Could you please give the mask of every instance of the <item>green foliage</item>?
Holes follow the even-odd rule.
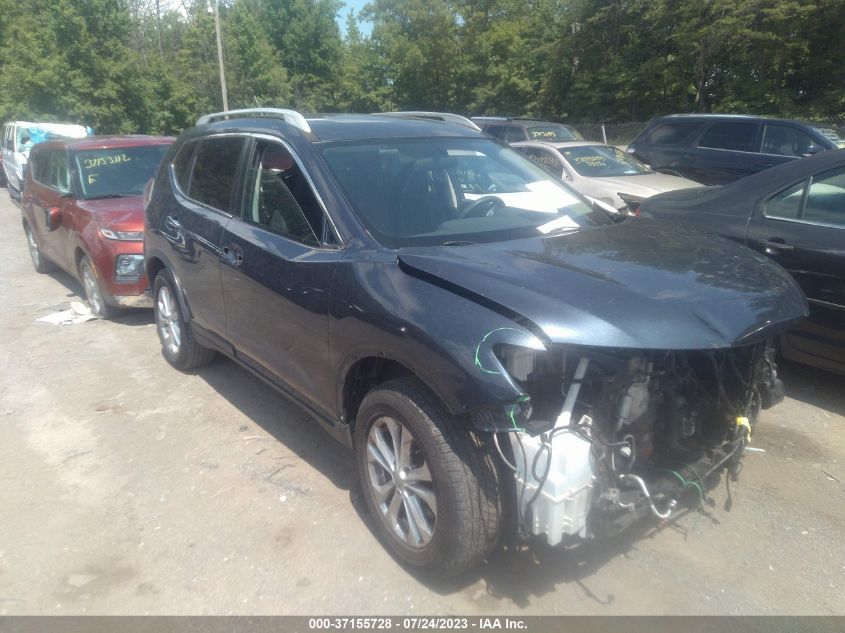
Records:
[[[626,121],[686,110],[745,112],[807,118],[845,116],[845,72],[841,61],[845,34],[845,0],[374,0],[358,15],[348,14],[345,37],[335,23],[341,0],[219,0],[230,107],[291,106],[307,111],[453,110],[461,113],[527,115],[586,121]],[[103,133],[175,133],[192,124],[200,114],[222,109],[212,0],[185,0],[180,11],[157,9],[172,3],[149,0],[0,0],[0,117],[81,122]],[[365,37],[358,25],[364,19],[372,24],[372,34]]]

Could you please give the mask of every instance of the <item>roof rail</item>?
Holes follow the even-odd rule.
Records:
[[[513,117],[509,116],[473,116],[471,120],[495,121],[507,121],[505,122],[513,121]]]
[[[219,120],[243,118],[277,118],[281,119],[306,133],[310,133],[311,129],[307,121],[303,115],[296,111],[288,109],[266,108],[252,108],[244,109],[232,110],[209,114],[203,116],[199,118],[196,125],[203,125]]]
[[[466,117],[452,113],[424,111],[399,111],[395,112],[382,112],[376,114],[387,116],[393,116],[403,118],[416,118],[434,120],[453,123],[479,131],[481,131],[480,127],[472,121]]]

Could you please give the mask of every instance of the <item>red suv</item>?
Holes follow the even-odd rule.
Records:
[[[82,282],[91,311],[104,319],[113,316],[117,307],[151,307],[145,293],[147,285],[143,262],[143,235],[144,211],[142,194],[146,183],[155,173],[173,138],[148,136],[114,136],[56,140],[37,144],[31,150],[22,199],[23,223],[33,264],[38,272],[48,272],[56,264]]]

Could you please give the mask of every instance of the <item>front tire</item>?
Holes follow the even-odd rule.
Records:
[[[116,315],[116,308],[108,304],[105,299],[105,295],[102,290],[93,266],[87,256],[83,256],[79,263],[80,278],[85,292],[87,302],[92,314],[102,319],[110,319]]]
[[[359,409],[355,431],[357,468],[367,505],[375,520],[379,534],[390,552],[401,562],[427,575],[438,577],[453,576],[476,565],[488,554],[500,537],[501,507],[497,470],[488,446],[461,421],[448,414],[439,401],[414,379],[397,379],[381,385],[366,396]]]
[[[192,334],[189,324],[185,321],[178,298],[175,282],[170,272],[166,269],[159,272],[155,279],[153,288],[155,323],[162,347],[162,352],[167,361],[174,367],[183,371],[200,367],[208,364],[214,358],[215,352],[197,343]]]

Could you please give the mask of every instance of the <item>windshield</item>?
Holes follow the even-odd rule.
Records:
[[[148,180],[153,177],[159,163],[168,149],[168,144],[151,145],[80,151],[75,152],[73,160],[82,199],[141,195]]]
[[[331,172],[363,223],[382,244],[392,247],[505,240],[610,223],[609,215],[593,208],[577,195],[515,151],[488,139],[392,139],[385,141],[328,144],[322,148],[322,154]]]
[[[559,151],[578,174],[587,177],[610,177],[636,175],[650,173],[648,168],[628,154],[617,148],[603,145],[585,146],[563,147]]]
[[[526,127],[529,140],[536,141],[564,141],[581,140],[584,138],[576,131],[563,125],[549,124],[547,125]]]
[[[28,152],[34,144],[41,142],[62,138],[61,134],[38,127],[33,126],[31,127],[22,127],[18,129],[17,136],[17,147],[19,152]]]

